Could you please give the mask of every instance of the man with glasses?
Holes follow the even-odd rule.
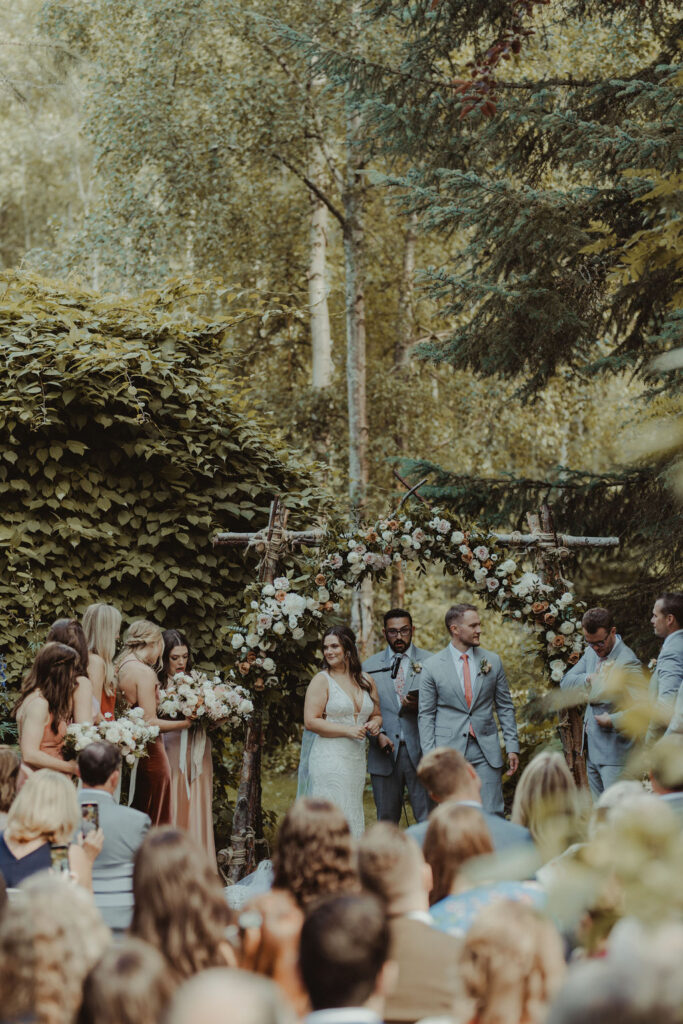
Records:
[[[377,686],[383,722],[382,733],[376,738],[370,738],[368,762],[378,820],[399,822],[406,787],[416,821],[425,820],[429,812],[429,797],[417,778],[416,769],[421,757],[419,734],[417,723],[418,691],[422,665],[431,652],[416,647],[412,642],[413,626],[410,613],[403,609],[390,609],[384,616],[384,636],[388,644],[384,650],[373,655],[363,664],[363,670],[373,676]]]
[[[579,689],[586,702],[583,731],[582,751],[586,756],[587,773],[592,795],[596,798],[620,777],[632,741],[618,729],[622,712],[617,712],[610,698],[615,689],[623,689],[623,680],[643,681],[640,661],[631,649],[627,647],[617,632],[611,612],[604,608],[591,608],[582,617],[582,627],[587,646],[583,655],[576,665],[565,674],[560,684],[562,690]],[[621,672],[622,679],[612,673]]]

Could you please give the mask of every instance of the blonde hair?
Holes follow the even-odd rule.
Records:
[[[102,658],[105,667],[104,690],[107,695],[111,697],[115,694],[114,675],[114,659],[116,644],[120,629],[122,618],[118,609],[111,605],[100,603],[95,603],[87,607],[82,619],[82,625],[88,644],[89,650]]]
[[[528,828],[542,855],[546,860],[558,855],[579,838],[582,824],[577,787],[563,755],[556,752],[546,751],[534,756],[522,773],[514,797],[511,818],[513,822]]]
[[[210,967],[225,966],[225,930],[231,922],[231,915],[214,864],[184,831],[167,826],[150,829],[136,854],[133,873],[134,910],[130,933],[156,947],[166,959],[174,980],[178,982]]]
[[[469,764],[462,753],[452,748],[438,747],[423,756],[417,767],[417,775],[418,779],[430,795],[440,802],[460,794],[462,790],[471,785],[472,781]]]
[[[165,1010],[175,989],[166,961],[160,952],[150,944],[134,937],[127,936],[120,942],[106,950],[103,956],[86,977],[83,987],[83,1002],[76,1024],[157,1024]]]
[[[434,904],[449,895],[458,874],[464,863],[472,858],[493,853],[494,849],[491,835],[482,812],[478,809],[451,800],[439,805],[430,816],[423,848],[424,858],[431,867],[433,876],[433,886],[430,896],[430,903]]]
[[[458,1019],[475,1020],[480,1024],[538,1024],[545,1019],[550,1003],[561,986],[566,970],[562,942],[555,927],[528,905],[519,902],[499,901],[482,909],[467,932],[459,958],[458,969],[461,991],[456,1007]]]
[[[380,897],[386,903],[388,913],[392,913],[392,905],[414,889],[417,877],[419,885],[419,874],[423,866],[423,856],[417,843],[395,824],[387,821],[380,821],[369,829],[360,839],[358,845],[358,869],[361,883],[365,889]]]
[[[124,636],[123,645],[115,663],[116,671],[120,668],[122,661],[131,654],[145,664],[145,657],[156,644],[159,649],[159,656],[157,660],[160,664],[163,648],[163,633],[162,628],[148,620],[137,620],[130,625]]]
[[[44,872],[24,881],[0,921],[0,1003],[3,1009],[3,1019],[35,1019],[36,1024],[72,1024],[80,1005],[83,979],[111,941],[111,934],[103,922],[90,894],[67,879]]]
[[[79,806],[75,787],[67,775],[48,769],[40,769],[30,775],[20,790],[10,809],[5,830],[7,837],[17,842],[27,842],[40,838],[51,843],[62,844],[70,842],[80,820]]]
[[[7,812],[16,796],[16,788],[18,775],[21,762],[19,757],[10,747],[3,745],[0,748],[0,812]]]

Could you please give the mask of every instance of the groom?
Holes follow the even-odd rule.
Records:
[[[515,773],[519,765],[519,745],[514,709],[507,681],[499,655],[480,648],[481,623],[476,606],[462,603],[452,606],[445,615],[445,624],[452,640],[445,649],[428,659],[420,676],[418,725],[422,750],[425,755],[436,747],[448,746],[459,750],[475,770],[481,781],[481,801],[485,811],[503,815],[502,772],[503,762],[497,727],[493,715],[494,708],[502,730],[509,761],[509,776]]]
[[[372,676],[376,682],[383,722],[382,732],[376,739],[371,737],[368,754],[368,764],[378,819],[399,823],[405,786],[417,822],[425,820],[429,812],[429,798],[417,777],[416,771],[421,755],[417,718],[417,693],[422,665],[431,653],[412,644],[413,625],[410,612],[399,608],[388,611],[384,616],[384,634],[388,646],[365,661],[362,669]]]

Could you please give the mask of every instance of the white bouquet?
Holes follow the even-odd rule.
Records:
[[[193,670],[188,673],[178,673],[169,678],[166,688],[159,691],[158,712],[161,718],[178,719],[185,717],[195,722],[230,724],[236,726],[245,721],[253,710],[253,703],[248,698],[248,692],[243,687],[222,682],[218,673],[211,679],[203,672]]]
[[[107,718],[95,726],[91,723],[72,723],[67,728],[64,745],[65,757],[76,757],[78,753],[93,742],[104,740],[118,747],[124,760],[130,765],[140,758],[148,755],[147,745],[159,736],[159,726],[150,726],[145,722],[142,708],[137,707],[130,709],[117,719]]]

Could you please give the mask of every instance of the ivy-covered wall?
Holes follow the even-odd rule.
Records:
[[[0,339],[2,346],[0,401],[0,485],[3,493],[0,526],[0,654],[6,658],[8,682],[16,685],[30,657],[30,647],[43,641],[48,624],[59,615],[80,614],[91,601],[105,601],[120,607],[126,624],[139,616],[186,630],[201,661],[223,667],[231,662],[224,642],[229,625],[240,610],[243,587],[255,577],[256,556],[235,548],[212,549],[215,530],[245,530],[264,526],[272,495],[282,493],[291,510],[290,523],[311,525],[322,503],[311,466],[263,429],[250,410],[250,393],[234,385],[224,361],[232,323],[179,314],[168,297],[148,293],[135,301],[107,298],[31,277],[5,274],[0,275]]]

